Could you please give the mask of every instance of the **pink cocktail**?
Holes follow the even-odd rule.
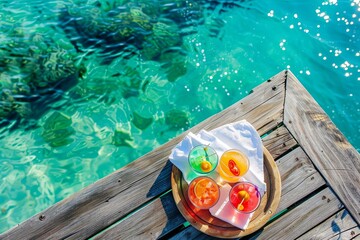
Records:
[[[260,193],[256,185],[253,184],[248,182],[240,182],[233,186],[231,190],[230,189],[229,197],[231,204],[237,211],[245,213],[250,213],[255,211],[258,207],[260,203],[261,197]]]

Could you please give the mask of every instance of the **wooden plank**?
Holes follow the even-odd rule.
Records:
[[[56,204],[6,232],[0,235],[0,239],[25,239],[31,237],[38,239],[84,239],[94,235],[127,215],[143,204],[169,189],[170,185],[169,177],[170,173],[167,160],[171,150],[184,136],[186,132],[121,169],[89,186],[68,198]],[[239,102],[204,121],[189,130],[195,133],[202,129],[210,130],[216,127],[242,119],[246,119],[256,127],[263,134],[282,122],[285,86],[285,72],[283,72],[253,90],[254,92]]]
[[[303,240],[312,239],[316,240],[325,239],[351,239],[360,236],[360,227],[353,219],[346,210],[342,210],[331,217],[306,233],[298,238],[297,240]]]
[[[309,230],[334,214],[339,211],[342,206],[341,202],[340,202],[329,188],[326,188],[314,196],[304,202],[300,205],[265,227],[262,231],[259,231],[256,235],[249,238],[258,240],[265,239],[275,239],[280,240],[295,239],[303,234]]]
[[[188,227],[174,236],[170,237],[169,240],[184,240],[182,239],[191,240],[216,240],[220,238],[213,237],[205,234],[199,231],[193,227],[191,226]]]
[[[280,204],[277,212],[289,207],[297,201],[305,197],[326,183],[315,169],[310,160],[302,150],[301,148],[297,148],[280,159],[276,163],[278,166],[282,179],[282,195]],[[114,239],[125,236],[123,233],[126,232],[128,238],[137,237],[142,239],[146,239],[152,236],[159,236],[170,233],[164,230],[158,226],[166,226],[169,231],[178,227],[186,221],[184,220],[179,222],[177,218],[171,219],[168,215],[176,216],[175,212],[180,215],[175,204],[171,206],[175,209],[168,208],[166,212],[162,209],[161,200],[156,200],[144,209],[131,216],[119,224],[100,235],[99,235],[97,239]],[[144,225],[138,226],[136,219],[151,219],[154,212],[149,209],[156,209],[155,206],[159,206],[158,213],[162,213],[162,215],[156,215],[156,221],[148,222]],[[199,237],[199,233],[194,227],[189,227],[193,230],[188,229],[183,233],[181,232],[172,238],[176,239],[183,239],[184,234],[195,237]],[[271,141],[270,138],[277,138],[276,132],[275,134],[270,134],[263,139],[267,142],[266,148],[275,149],[271,144],[276,145],[278,141]],[[282,130],[284,135],[286,135],[286,129]],[[282,151],[287,151],[286,145]],[[149,229],[151,229],[151,235],[149,235]],[[128,229],[132,229],[132,231],[128,231]],[[281,154],[277,149],[276,151]]]
[[[171,191],[165,195],[157,199],[153,202],[145,207],[135,214],[127,218],[112,228],[100,234],[93,238],[94,240],[99,239],[156,239],[173,230],[185,222],[185,220],[177,209]]]
[[[267,148],[272,155],[274,159],[276,159],[287,151],[296,146],[298,144],[295,140],[284,126],[282,126],[270,133],[270,137],[264,138],[263,141],[264,146],[269,146]]]
[[[324,180],[306,155],[304,151],[299,147],[294,150],[280,159],[276,162],[280,172],[282,184],[282,195],[280,204],[277,213],[289,207],[298,201],[302,199],[326,184]]]
[[[323,239],[330,240],[346,240],[350,239],[354,240],[358,240],[360,235],[359,230],[359,228],[354,227],[347,230],[342,231],[340,234],[336,235],[333,236],[329,234],[329,235],[322,234],[318,235],[313,235],[309,234],[304,238],[302,237],[296,239],[298,240],[325,240]],[[180,240],[184,239],[189,240],[218,240],[219,238],[212,237],[204,234],[196,229],[191,227],[188,227],[179,233],[175,236],[174,236],[168,239],[171,240]],[[336,228],[338,227],[333,225],[328,229],[326,229],[330,232],[332,228]],[[347,228],[341,226],[342,230]]]
[[[285,106],[284,113],[284,124],[302,147],[318,169],[349,211],[357,223],[360,224],[360,155],[346,139],[331,121],[326,114],[291,72],[287,73]]]

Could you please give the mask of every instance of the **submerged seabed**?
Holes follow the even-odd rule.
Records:
[[[360,55],[359,42],[360,6],[358,1],[347,2],[327,1],[234,1],[182,1],[145,1],[94,1],[7,1],[0,2],[0,83],[1,93],[0,108],[0,232],[4,231],[152,150],[185,130],[246,96],[250,90],[269,77],[286,68],[291,69],[355,147],[359,150],[360,97],[358,92],[360,80],[358,61]]]

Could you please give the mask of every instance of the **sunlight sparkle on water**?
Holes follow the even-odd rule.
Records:
[[[281,40],[281,42],[279,44],[279,46],[283,51],[287,49],[284,47],[284,45],[286,41],[286,39],[285,39]]]
[[[274,15],[274,11],[273,10],[269,10],[271,11],[267,14],[269,17],[273,17]]]

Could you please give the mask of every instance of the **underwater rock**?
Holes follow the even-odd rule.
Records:
[[[165,69],[166,74],[169,82],[173,82],[177,80],[180,77],[186,74],[187,70],[186,63],[186,56],[181,49],[170,49],[170,50],[163,52],[161,56],[160,57],[159,61],[163,63],[162,68]]]
[[[132,122],[138,129],[143,130],[150,126],[153,121],[153,118],[147,118],[143,117],[137,113],[135,112],[133,112],[133,117]]]
[[[112,141],[115,146],[133,147],[134,145],[133,141],[133,137],[129,134],[131,133],[125,130],[126,129],[117,128],[116,129],[113,136],[113,141]]]
[[[145,40],[142,44],[142,48],[141,53],[144,58],[149,60],[154,59],[160,55],[163,51],[181,44],[181,39],[179,34],[179,30],[177,26],[169,21],[166,22],[168,23],[158,22],[153,25],[153,29],[151,34],[145,36]]]
[[[169,127],[172,130],[186,129],[189,127],[190,123],[189,118],[189,114],[182,110],[175,109],[168,111],[165,115],[165,122]]]
[[[12,102],[2,101],[0,101],[0,120],[4,118],[8,118],[12,113],[13,115],[13,106]]]
[[[147,86],[149,83],[149,77],[143,72],[145,68],[139,68],[136,62],[128,60],[121,60],[113,63],[112,65],[98,67],[98,71],[93,71],[86,76],[86,78],[82,79],[81,83],[71,90],[70,95],[76,98],[81,98],[85,100],[96,99],[100,102],[104,100],[108,102],[118,101],[122,98],[127,99],[140,96],[145,91]],[[105,73],[102,75],[97,73]]]
[[[116,37],[120,37],[120,39],[125,39],[135,35],[143,36],[149,33],[153,28],[153,22],[154,20],[149,17],[149,16],[142,12],[142,9],[138,7],[129,7],[131,8],[126,8],[126,11],[124,11],[114,16],[114,20],[115,20],[119,29],[115,32],[118,34]]]
[[[205,8],[204,6],[206,1],[197,1],[177,0],[172,0],[165,4],[161,4],[160,8],[160,12],[163,17],[170,19],[176,22],[181,28],[189,26],[196,25],[200,24],[203,20],[203,12]]]
[[[59,43],[55,33],[52,35],[48,33],[49,29],[36,28],[26,31],[22,26],[21,20],[17,22],[10,17],[11,13],[0,13],[0,30],[5,30],[0,33],[0,91],[2,95],[0,115],[0,121],[21,118],[27,118],[31,117],[32,109],[38,109],[32,105],[38,104],[37,101],[42,105],[49,100],[42,98],[57,91],[55,89],[66,90],[75,85],[83,70],[83,66],[76,66],[75,61],[77,54],[70,42],[64,47],[66,40]],[[40,32],[43,31],[52,36],[46,36]]]
[[[123,72],[122,76],[118,78],[115,76],[119,82],[119,86],[121,86],[121,92],[122,96],[126,99],[131,97],[135,97],[139,96],[141,90],[145,90],[144,89],[146,86],[143,85],[146,84],[144,80],[141,76],[139,72],[136,68],[128,67],[130,66],[125,66],[123,70]]]
[[[145,0],[135,1],[126,0],[120,1],[107,1],[103,0],[93,1],[84,0],[77,3],[67,3],[59,17],[60,25],[72,40],[73,45],[81,52],[92,54],[92,53],[99,54],[102,60],[102,64],[110,64],[117,58],[129,59],[133,56],[139,56],[141,61],[153,60],[163,63],[162,68],[166,73],[169,82],[173,82],[186,73],[186,51],[183,45],[183,28],[189,25],[194,26],[203,21],[202,17],[203,13],[203,2],[200,3],[193,1],[178,0],[174,1],[149,1]],[[143,86],[142,81],[138,79],[133,79],[129,82],[126,78],[122,83],[123,91],[123,98],[136,97],[140,94],[139,87]]]
[[[71,126],[72,122],[71,117],[61,112],[57,111],[55,111],[47,118],[43,126],[44,129],[47,130],[51,130],[64,129]]]
[[[122,48],[131,41],[136,43],[135,40],[140,41],[147,32],[152,29],[151,19],[138,8],[132,8],[125,6],[118,8],[111,9],[111,11],[105,11],[96,5],[91,5],[79,6],[75,4],[70,4],[63,11],[60,17],[61,25],[68,33],[72,38],[76,33],[81,36],[82,36],[81,41],[85,46],[99,46],[105,49],[110,48],[109,45],[114,45],[115,48]],[[74,28],[76,32],[73,31]]]
[[[138,97],[140,92],[139,91],[141,85],[141,81],[142,82],[140,78],[133,78],[129,79],[125,79],[127,80],[121,82],[122,90],[121,88],[122,96],[126,99],[132,97]]]
[[[41,34],[35,33],[30,36],[29,48],[31,53],[29,57],[32,61],[31,80],[27,83],[36,89],[51,88],[55,87],[66,90],[75,84],[77,80],[81,75],[83,70],[84,70],[82,65],[76,65],[75,61],[77,54],[74,48],[66,48],[62,47],[53,39],[48,39]]]
[[[74,83],[79,76],[79,68],[75,64],[73,57],[69,52],[64,49],[56,48],[50,48],[47,54],[41,56],[38,60],[34,73],[34,80],[31,82],[38,88],[45,88],[57,86],[64,82],[70,83],[70,82]]]
[[[14,95],[12,91],[8,89],[2,89],[0,95],[0,120],[13,117],[17,115],[21,117],[27,117],[29,116],[31,112],[31,108],[29,103],[18,101],[19,95]]]
[[[32,108],[30,103],[26,102],[16,102],[16,104],[14,108],[15,112],[22,118],[29,118],[33,112],[32,113]]]
[[[153,59],[161,54],[161,51],[167,48],[180,45],[181,39],[177,25],[172,20],[160,18],[155,14],[148,15],[143,11],[150,13],[149,9],[156,11],[150,4],[141,3],[123,2],[122,5],[114,4],[112,9],[105,10],[99,6],[99,1],[98,4],[82,6],[71,4],[66,7],[60,17],[61,25],[68,33],[72,38],[74,33],[81,36],[80,40],[85,47],[99,47],[106,51],[122,50],[131,44],[139,50],[144,52],[140,53],[147,59]]]
[[[14,83],[12,90],[12,94],[15,95],[19,96],[24,95],[29,95],[31,92],[31,90],[28,84],[21,82],[18,82]]]
[[[43,138],[50,146],[55,147],[63,146],[73,142],[73,139],[69,138],[75,131],[74,130],[71,125],[72,125],[72,121],[70,116],[68,116],[61,112],[56,111],[50,115],[46,120],[43,126],[43,130],[42,135]]]

